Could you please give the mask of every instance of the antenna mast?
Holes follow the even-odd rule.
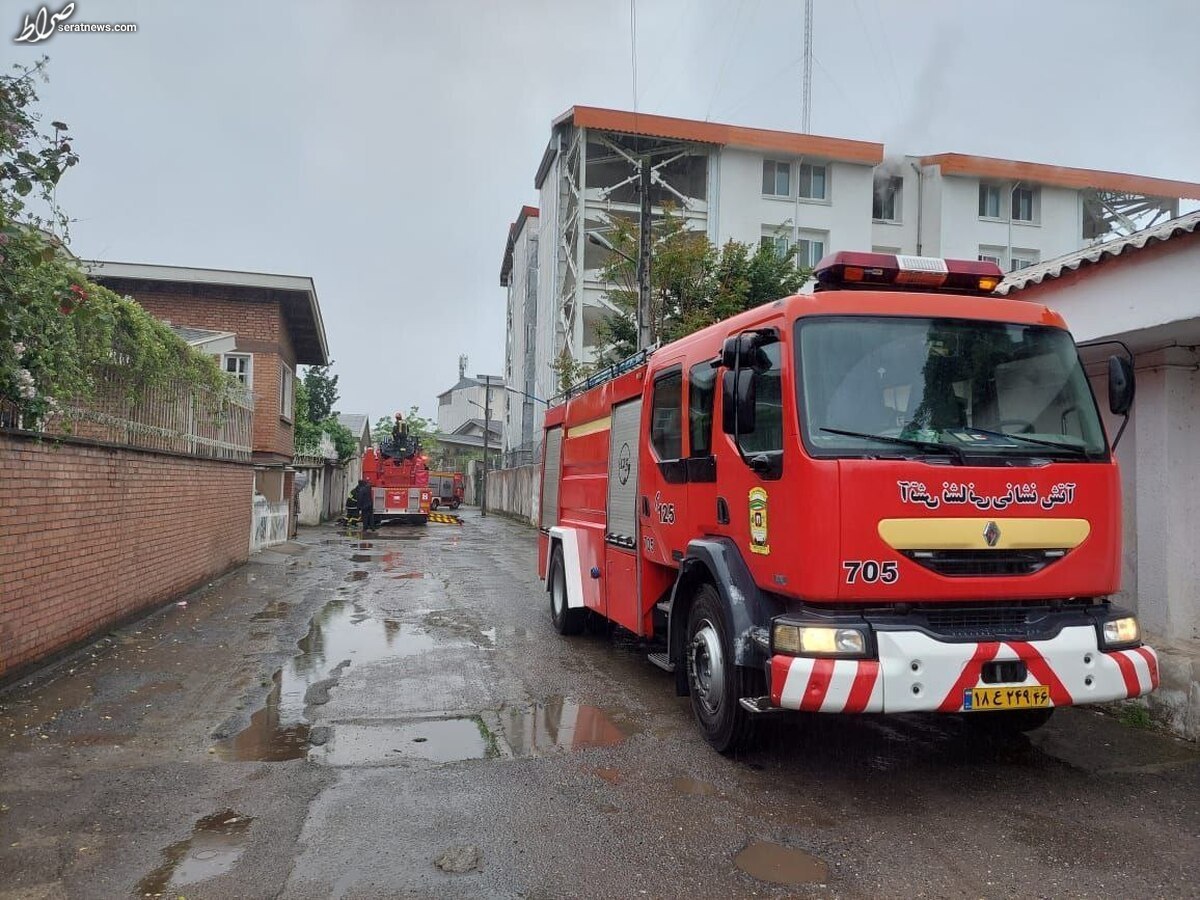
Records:
[[[803,53],[801,131],[810,134],[812,71],[812,36],[813,14],[813,0],[805,0],[804,35]]]

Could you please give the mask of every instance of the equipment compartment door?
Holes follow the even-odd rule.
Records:
[[[609,543],[630,548],[636,548],[637,532],[638,443],[642,402],[640,397],[613,407],[609,447],[607,498],[607,521],[604,539]]]
[[[561,474],[562,427],[555,427],[547,430],[545,434],[544,456],[544,470],[541,499],[540,524],[541,528],[548,528],[558,524],[559,506],[559,494]]]

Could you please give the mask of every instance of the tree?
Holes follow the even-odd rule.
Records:
[[[329,376],[329,366],[309,366],[304,376],[304,382],[307,389],[310,414],[315,422],[323,422],[332,416],[339,397],[337,388],[338,375]]]
[[[750,308],[795,293],[807,279],[810,271],[795,264],[795,251],[780,255],[771,241],[761,242],[757,247],[731,240],[719,249],[702,233],[687,229],[684,218],[668,207],[654,224],[651,264],[651,342],[670,342]],[[613,217],[613,228],[607,236],[612,245],[629,259],[613,252],[601,272],[601,279],[610,285],[605,295],[616,311],[606,316],[598,326],[601,362],[617,362],[636,351],[637,269],[638,228],[634,219]],[[559,365],[560,376],[571,367]]]
[[[355,456],[358,451],[358,437],[339,423],[330,408],[337,399],[336,385],[338,376],[328,376],[328,367],[308,367],[304,378],[297,382],[296,389],[294,423],[294,445],[298,453],[316,453],[320,447],[322,436],[327,435],[333,444],[340,463],[344,463]]]

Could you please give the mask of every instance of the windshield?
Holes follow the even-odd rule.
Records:
[[[815,317],[796,323],[801,419],[807,446],[817,455],[874,455],[924,452],[939,444],[960,455],[971,453],[1083,458],[1106,455],[1106,445],[1097,410],[1072,338],[1064,331],[1048,327],[964,320],[908,318]]]

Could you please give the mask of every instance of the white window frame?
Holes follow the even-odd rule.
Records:
[[[781,194],[776,190],[763,192],[763,196],[769,198],[792,198],[792,171],[794,167],[792,161],[764,158],[763,163],[763,174],[765,183],[767,166],[775,166],[772,179],[774,187],[778,189],[779,166],[786,166],[788,171],[787,178],[787,191]]]
[[[902,205],[904,181],[903,176],[889,176],[873,180],[872,211],[872,222],[884,224],[902,224]],[[893,217],[874,217],[874,206],[876,198],[886,199],[880,192],[879,187],[882,183],[884,190],[891,190],[892,208]],[[881,207],[881,212],[887,211]]]
[[[1010,187],[1009,212],[1013,223],[1030,225],[1038,223],[1040,218],[1040,189],[1037,185],[1024,186],[1017,184]],[[1030,194],[1029,218],[1020,218],[1013,214],[1013,207],[1016,202],[1016,194],[1024,190]]]
[[[989,261],[993,262],[1004,271],[1006,270],[1005,258],[1006,256],[1006,250],[1004,247],[992,245],[980,245],[978,249],[978,254],[977,259],[980,261]]]
[[[294,370],[281,360],[280,367],[280,418],[290,423],[294,422],[295,376]]]
[[[1036,250],[1025,248],[1012,248],[1010,255],[1009,264],[1007,268],[1007,272],[1014,272],[1037,264],[1039,255]]]
[[[984,209],[979,212],[978,218],[989,221],[1005,221],[1003,214],[1005,209],[1004,198],[1004,186],[995,182],[981,181],[979,184],[979,192],[988,191],[990,201],[990,192],[994,191],[996,196],[996,208],[997,212],[995,216],[986,214],[987,204],[983,204]]]
[[[249,353],[234,352],[222,354],[221,365],[222,371],[228,375],[232,375],[240,381],[247,390],[253,390],[253,354]],[[234,359],[245,362],[244,372],[229,371],[228,361]]]
[[[800,202],[823,203],[829,203],[831,192],[831,174],[830,165],[825,162],[801,162],[797,167],[797,188]],[[823,170],[823,194],[819,196],[812,196],[812,172],[817,169]],[[804,195],[804,174],[806,167],[808,171],[808,182],[807,189],[811,194]]]
[[[810,269],[816,266],[820,259],[829,253],[829,232],[802,230],[797,230],[795,243],[796,261],[799,266]],[[813,246],[818,241],[821,245],[821,251],[814,256]]]

